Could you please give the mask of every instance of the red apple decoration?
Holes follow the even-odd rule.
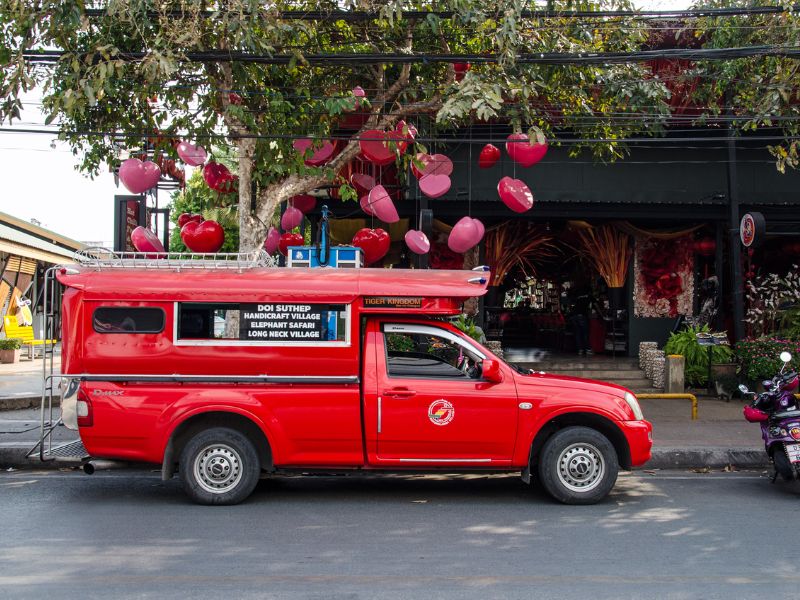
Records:
[[[287,256],[288,250],[289,247],[298,246],[303,246],[304,243],[304,239],[302,235],[298,233],[285,233],[279,237],[278,250],[282,255]]]
[[[201,223],[194,221],[190,221],[184,225],[181,229],[180,235],[183,242],[190,251],[198,253],[216,253],[223,246],[225,235],[222,226],[217,222],[213,220],[208,220]]]
[[[361,248],[363,252],[365,265],[372,264],[385,256],[389,249],[390,243],[390,238],[388,233],[384,230],[380,228],[373,229],[365,228],[358,231],[352,239],[352,245]]]

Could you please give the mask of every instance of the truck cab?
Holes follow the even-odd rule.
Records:
[[[651,430],[630,390],[611,384],[525,371],[503,361],[451,323],[465,299],[485,294],[489,274],[483,271],[388,270],[380,269],[184,268],[152,260],[157,266],[127,265],[126,269],[95,263],[58,268],[54,275],[63,286],[62,331],[63,423],[80,433],[87,473],[116,461],[159,463],[165,480],[177,474],[190,499],[203,504],[235,504],[250,496],[259,478],[281,473],[334,472],[519,472],[528,483],[533,475],[552,497],[564,503],[594,503],[604,498],[613,487],[619,470],[643,464],[650,458]]]

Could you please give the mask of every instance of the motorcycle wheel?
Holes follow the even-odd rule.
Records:
[[[786,455],[783,444],[777,444],[772,448],[773,458],[773,462],[775,469],[785,481],[792,481],[794,478],[794,468]]]

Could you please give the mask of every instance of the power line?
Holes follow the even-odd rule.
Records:
[[[790,6],[757,6],[742,8],[718,8],[674,10],[600,10],[596,11],[574,10],[522,10],[520,16],[527,19],[569,19],[626,18],[679,19],[685,18],[726,17],[792,13],[800,11],[800,5]],[[285,11],[263,11],[265,16],[282,20],[317,21],[349,21],[353,22],[378,20],[380,16],[379,12],[366,11],[346,11],[342,10],[320,11],[289,10]],[[403,19],[416,20],[425,19],[431,16],[447,20],[460,15],[454,11],[432,11],[404,11],[400,13]],[[218,13],[210,10],[195,13],[175,10],[161,12],[149,11],[145,14],[150,17],[160,17],[181,18],[200,14],[208,19]],[[84,14],[89,17],[100,17],[109,16],[104,9],[86,9]],[[253,13],[244,12],[247,16]]]
[[[761,46],[692,49],[680,48],[626,52],[589,52],[571,53],[551,52],[518,54],[515,59],[518,64],[539,64],[552,65],[575,64],[613,64],[649,61],[659,59],[675,59],[716,61],[753,57],[783,57],[800,58],[800,46],[759,45]],[[475,64],[500,62],[500,57],[491,55],[471,54],[338,53],[324,53],[303,55],[302,61],[313,66],[347,65],[361,67],[366,64],[381,64],[448,63],[467,62]],[[223,51],[207,51],[203,52],[188,52],[177,58],[183,62],[234,62],[278,65],[300,62],[295,55],[277,54],[273,55]],[[65,51],[23,51],[23,58],[30,63],[53,63],[64,55]],[[115,60],[134,62],[142,60],[150,55],[146,52],[121,52],[111,57]],[[101,56],[93,55],[94,62],[101,62]]]

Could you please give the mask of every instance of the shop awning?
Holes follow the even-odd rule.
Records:
[[[72,259],[74,251],[59,246],[0,223],[0,251],[27,258],[52,264],[71,263],[75,261]]]

